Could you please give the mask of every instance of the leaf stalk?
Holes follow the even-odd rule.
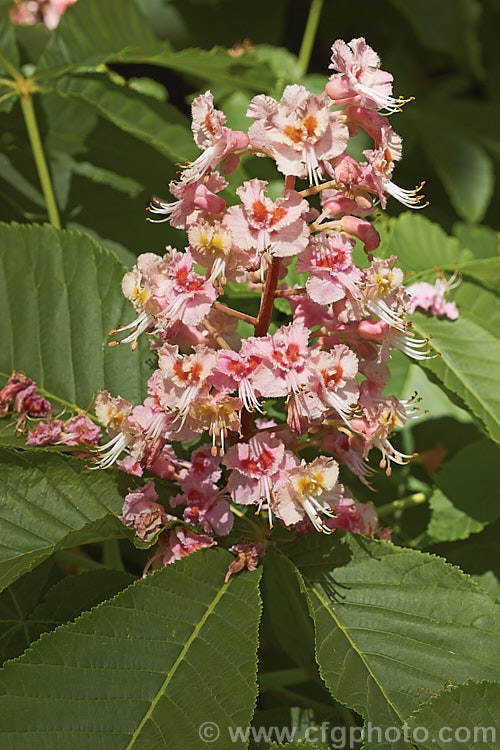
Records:
[[[21,106],[27,130],[40,183],[45,200],[49,221],[56,229],[61,229],[61,224],[51,178],[41,140],[33,102],[33,90],[28,85],[19,88]],[[23,79],[24,83],[28,83],[28,79]]]

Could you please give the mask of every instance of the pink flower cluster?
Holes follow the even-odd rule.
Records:
[[[389,539],[370,504],[356,504],[338,477],[341,464],[368,485],[374,470],[368,462],[373,448],[380,452],[379,465],[389,473],[391,464],[405,464],[411,457],[394,448],[390,435],[416,411],[416,400],[405,401],[385,393],[389,378],[388,362],[394,347],[419,360],[431,354],[426,340],[416,339],[406,318],[413,306],[395,257],[376,258],[379,236],[368,215],[391,196],[410,208],[421,208],[420,186],[408,191],[393,183],[393,171],[402,154],[402,142],[385,115],[399,111],[406,101],[392,97],[392,76],[381,70],[378,55],[360,37],[347,44],[339,40],[332,45],[332,75],[320,97],[300,85],[287,86],[280,101],[260,94],[251,101],[246,115],[253,121],[247,132],[231,130],[209,91],[195,99],[192,106],[193,136],[202,153],[169,185],[174,201],[154,199],[149,209],[156,219],[186,231],[188,246],[182,251],[167,246],[165,255],[142,254],[123,280],[123,293],[136,309],[133,322],[112,332],[111,346],[129,342],[135,349],[139,335],[147,333],[159,365],[148,381],[148,397],[137,407],[104,391],[98,397],[95,412],[111,437],[99,450],[99,464],[105,468],[121,458],[120,467],[140,476],[144,470],[176,481],[181,491],[170,500],[171,507],[183,505],[183,520],[209,534],[228,535],[234,523],[228,500],[238,506],[253,505],[290,529],[331,533],[336,527]],[[281,197],[270,197],[266,180],[248,179],[236,191],[238,202],[228,206],[222,194],[227,185],[226,177],[250,154],[272,159],[285,181]],[[256,318],[223,303],[227,280],[261,293],[260,309]],[[166,511],[155,507],[130,515],[130,494],[122,518],[143,538],[165,523]],[[161,532],[157,558],[169,563],[195,544],[187,531]],[[360,164],[347,153],[349,141],[362,128],[374,142]],[[287,298],[292,312],[288,323],[271,326],[275,298]],[[282,425],[256,416],[269,400],[284,407],[286,418]],[[181,444],[206,435],[212,444],[195,449],[190,460],[179,459]],[[307,276],[303,287],[287,284],[289,267]],[[235,553],[255,564],[260,553],[234,547]],[[238,321],[253,324],[254,334],[241,339]],[[357,243],[364,248],[368,260],[361,267],[354,257]],[[313,461],[300,458],[301,451],[314,446],[318,453]],[[214,543],[212,537],[200,536],[200,547]]]
[[[83,412],[75,416],[65,420],[54,418],[50,402],[38,393],[37,384],[21,372],[14,372],[6,384],[0,391],[0,417],[6,416],[10,413],[17,413],[16,429],[20,432],[27,432],[26,444],[36,446],[58,445],[75,446],[96,446],[101,434],[101,428],[97,425]],[[30,430],[26,431],[28,420],[37,420],[37,424]]]
[[[66,8],[74,4],[77,0],[14,0],[14,5],[11,9],[10,16],[13,23],[21,25],[33,25],[39,23],[43,23],[47,28],[52,29],[56,28]]]

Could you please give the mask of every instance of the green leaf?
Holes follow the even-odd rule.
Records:
[[[194,748],[201,746],[199,728],[206,721],[220,726],[221,738],[220,747],[245,748],[245,742],[230,743],[228,727],[249,726],[257,693],[256,676],[257,631],[260,614],[259,584],[260,572],[244,572],[224,583],[224,578],[231,556],[223,550],[204,550],[188,556],[135,583],[112,600],[102,604],[73,623],[42,637],[26,654],[5,666],[0,679],[0,734],[9,750],[53,750],[56,744],[78,750],[94,748],[98,737],[100,750],[118,750],[161,747]]]
[[[478,282],[494,291],[500,290],[500,258],[497,252],[492,252],[492,238],[490,232],[487,233],[488,241],[487,257],[479,257],[477,245],[487,243],[483,233],[478,232],[474,243],[465,241],[465,237],[471,238],[470,232],[466,235],[462,232],[460,239],[448,236],[441,227],[422,216],[409,212],[400,215],[393,223],[388,240],[382,246],[380,257],[397,256],[397,264],[408,276],[407,281],[411,284],[420,279],[433,280],[440,271],[451,273],[456,271],[471,280]],[[485,227],[470,229],[485,230]]]
[[[107,343],[109,330],[134,317],[133,307],[121,296],[121,279],[125,270],[114,255],[105,250],[89,237],[76,232],[60,231],[48,226],[0,225],[0,336],[3,344],[0,351],[0,376],[7,377],[15,370],[22,370],[36,382],[46,395],[72,408],[88,409],[99,389],[105,388],[134,402],[140,402],[148,371],[140,351],[132,352],[126,346],[109,349]]]
[[[500,606],[459,570],[431,555],[347,534],[346,540],[334,545],[330,539],[305,536],[287,550],[304,577],[316,623],[317,658],[322,676],[333,696],[378,726],[397,726],[428,697],[424,690],[439,691],[447,680],[457,683],[472,679],[497,680],[500,675],[500,654],[494,645],[500,629]],[[394,746],[390,742],[375,746],[382,749]]]
[[[39,566],[15,582],[0,595],[0,645],[3,661],[14,658],[19,655],[44,632],[48,632],[80,615],[83,611],[88,610],[114,595],[134,581],[133,576],[127,573],[106,569],[87,572],[61,580],[49,589],[40,603],[40,600],[44,594],[44,585],[50,570],[49,561]]]
[[[483,286],[496,292],[500,292],[500,257],[485,258],[461,264],[460,267],[460,272],[464,277],[468,277],[473,280],[478,282]]]
[[[49,578],[53,569],[53,560],[48,560],[14,582],[10,586],[0,593],[0,662],[3,662],[20,654],[28,647],[33,639],[26,619],[44,594],[49,584]]]
[[[492,597],[500,598],[500,582],[494,572],[489,570],[481,574],[472,575],[471,577]]]
[[[228,92],[233,93],[235,89],[257,93],[265,93],[271,89],[275,82],[275,76],[271,68],[264,60],[260,61],[256,53],[248,53],[240,57],[232,57],[226,49],[217,46],[209,50],[194,48],[183,49],[177,52],[164,45],[162,51],[143,61],[156,65],[169,68],[183,74],[207,81],[212,87],[228,87]]]
[[[306,677],[316,673],[312,666],[314,656],[314,632],[313,623],[310,617],[303,591],[301,591],[301,581],[293,565],[285,558],[270,549],[266,555],[262,587],[262,593],[264,605],[263,618],[263,623],[272,634],[275,641],[282,650],[299,666],[306,672]]]
[[[494,258],[498,257],[500,246],[498,232],[491,228],[486,226],[473,226],[465,223],[457,222],[453,228],[453,233],[459,240],[463,247],[469,248],[473,253],[476,259],[492,257]]]
[[[479,286],[463,282],[456,292],[455,299],[459,312],[459,318],[454,321],[440,319],[419,313],[412,315],[414,331],[424,337],[432,336],[432,345],[440,355],[432,359],[419,362],[433,381],[437,381],[460,407],[465,408],[475,416],[495,441],[500,442],[500,391],[498,387],[500,380],[500,344],[496,322],[500,316],[497,296]]]
[[[437,273],[435,268],[454,270],[457,262],[460,271],[460,263],[473,260],[472,252],[462,247],[456,238],[448,236],[441,227],[422,216],[414,213],[406,212],[393,221],[388,241],[382,246],[380,256],[385,257],[397,255],[397,265],[407,273],[412,274],[409,279],[410,284],[418,277]]]
[[[0,77],[9,79],[13,79],[17,73],[20,64],[19,57],[19,53],[16,42],[14,26],[9,17],[10,7],[6,6],[0,8]],[[5,112],[9,112],[12,108],[17,98],[13,88],[0,82],[0,111]]]
[[[424,121],[422,125],[421,137],[425,153],[431,164],[433,164],[443,184],[458,215],[467,221],[478,222],[483,218],[492,196],[494,187],[494,177],[492,161],[481,146],[452,131],[448,131]]]
[[[53,77],[78,66],[95,67],[109,61],[138,61],[158,51],[160,47],[148,23],[139,11],[134,0],[81,0],[67,9],[56,30],[52,33],[48,44],[39,60],[37,68],[37,78]]]
[[[420,41],[426,48],[435,50],[455,57],[458,63],[467,69],[472,68],[477,76],[481,73],[480,47],[477,36],[479,23],[481,15],[481,4],[476,0],[442,0],[437,4],[432,0],[421,0],[417,3],[408,3],[403,0],[391,0],[393,5],[406,17],[413,27]]]
[[[123,499],[112,476],[102,471],[92,471],[84,467],[83,462],[43,451],[14,452],[0,447],[0,590],[51,555],[55,551],[82,544],[125,535],[125,529],[114,516],[121,508]]]
[[[143,95],[125,86],[115,84],[105,75],[96,74],[83,76],[65,76],[58,80],[50,91],[66,100],[76,100],[91,106],[102,116],[124,131],[152,146],[174,163],[192,159],[199,153],[193,142],[192,134],[188,126],[188,120],[173,106]]]
[[[413,738],[421,750],[441,749],[454,750],[461,750],[465,747],[481,748],[485,750],[497,750],[498,746],[497,734],[500,723],[500,684],[496,682],[467,682],[467,683],[448,688],[426,702],[420,709],[407,719],[409,739]]]
[[[500,508],[498,504],[498,468],[500,457],[500,448],[485,439],[462,448],[451,460],[445,462],[436,479],[437,489],[431,497],[429,502],[432,512],[427,532],[436,541],[451,541],[468,537],[471,533],[478,532],[500,515]]]
[[[91,609],[107,599],[111,598],[132,583],[136,578],[132,575],[121,570],[104,569],[84,572],[64,578],[49,589],[42,600],[33,610],[28,619],[34,635],[32,641],[45,632],[76,618],[83,612]]]

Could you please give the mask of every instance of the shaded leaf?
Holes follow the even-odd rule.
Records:
[[[495,520],[500,514],[500,508],[498,502],[498,468],[500,456],[500,448],[485,439],[462,448],[451,460],[445,462],[436,479],[438,490],[434,492],[429,501],[432,512],[431,518],[427,531],[435,541],[451,541],[468,537],[471,533],[478,532],[487,524]]]
[[[200,744],[199,726],[205,722],[213,722],[220,727],[227,747],[245,748],[245,742],[230,743],[226,728],[233,726],[249,726],[257,691],[255,678],[258,621],[260,616],[259,572],[244,572],[224,583],[224,575],[232,556],[221,550],[199,551],[135,583],[112,600],[102,604],[73,623],[44,636],[25,655],[6,665],[1,676],[1,704],[0,733],[11,750],[53,750],[56,742],[76,750],[94,747],[98,736],[101,750],[168,746],[197,748]],[[20,710],[24,716],[21,724],[18,719]]]
[[[307,608],[307,603],[303,593],[300,588],[301,581],[293,565],[285,558],[270,549],[266,554],[262,587],[262,593],[264,604],[263,619],[271,631],[278,646],[298,665],[306,671],[306,676],[316,672],[313,666],[314,660],[314,627]]]
[[[478,26],[481,15],[481,6],[478,0],[442,0],[437,4],[432,0],[421,0],[417,3],[407,3],[403,0],[391,0],[392,4],[406,17],[413,27],[420,41],[425,47],[447,53],[452,56],[456,57],[458,63],[472,68],[477,75],[481,73],[480,47],[478,39]]]
[[[434,166],[443,184],[458,215],[467,221],[478,222],[483,218],[493,193],[494,185],[493,166],[491,160],[482,147],[462,136],[425,122],[422,126],[421,136],[424,149],[428,159]]]
[[[0,595],[0,645],[3,661],[18,656],[43,633],[54,629],[58,626],[74,619],[84,611],[115,595],[135,580],[131,574],[107,569],[82,573],[76,576],[70,576],[53,585],[45,594],[45,583],[50,572],[51,562],[47,561],[16,581]]]
[[[18,50],[15,37],[15,28],[10,19],[9,15],[10,7],[5,4],[0,10],[0,76],[10,79],[14,78],[18,70],[20,62]],[[12,88],[0,82],[0,111],[9,112],[17,98],[17,94],[14,94]]]
[[[113,83],[107,76],[98,74],[91,76],[63,76],[54,85],[49,91],[66,99],[80,101],[94,108],[102,116],[124,131],[147,143],[175,163],[180,161],[182,163],[195,157],[199,151],[193,143],[192,134],[188,126],[188,120],[172,105],[147,97],[130,88]]]
[[[53,566],[52,560],[48,560],[15,581],[0,594],[0,661],[3,662],[20,654],[28,647],[33,639],[27,622],[27,618],[46,591]]]

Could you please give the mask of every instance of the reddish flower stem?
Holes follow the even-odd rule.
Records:
[[[226,350],[233,351],[231,347],[206,318],[202,319],[202,324],[217,342],[221,348]]]
[[[306,294],[307,292],[306,288],[300,288],[296,289],[287,289],[277,290],[275,293],[275,297],[283,297],[281,298]]]
[[[276,295],[279,277],[281,259],[274,256],[268,268],[258,316],[254,327],[255,337],[265,336],[268,332],[273,310],[274,300]],[[252,428],[253,414],[243,408],[241,416],[241,429],[243,438],[247,439],[251,436]],[[295,183],[295,176],[287,176],[285,179],[285,190],[294,189]]]
[[[268,331],[269,325],[272,315],[274,300],[279,279],[280,263],[280,258],[274,257],[268,268],[258,316],[254,326],[255,336],[265,336]],[[252,413],[244,409],[241,416],[241,425],[242,435],[245,440],[251,436],[253,415]]]
[[[257,320],[255,324],[255,336],[265,336],[268,331],[270,321],[272,316],[273,306],[279,278],[280,263],[282,259],[275,257],[268,268],[264,290],[262,295],[260,308]]]
[[[255,326],[257,322],[257,318],[246,314],[237,310],[235,310],[219,302],[215,301],[212,306],[213,308],[217,309],[226,314],[235,317],[248,323]]]
[[[336,181],[337,180],[331,180],[318,185],[312,186],[309,188],[298,192],[303,197],[308,197],[317,194],[322,191],[326,189],[340,189]]]

